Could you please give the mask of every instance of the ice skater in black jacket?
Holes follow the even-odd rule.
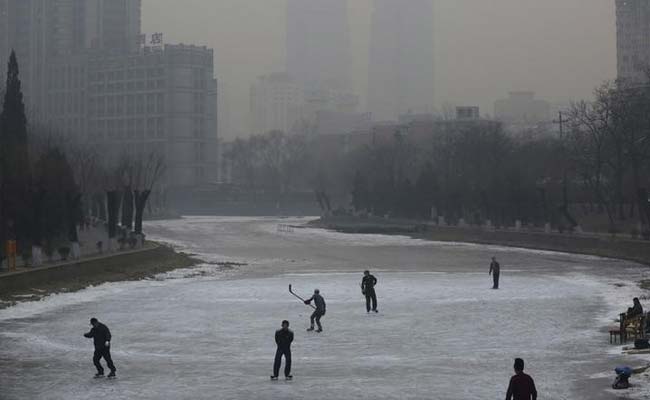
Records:
[[[110,371],[109,378],[115,377],[116,369],[113,363],[110,353],[110,349],[111,333],[107,326],[101,323],[95,318],[91,318],[90,322],[93,328],[88,333],[83,334],[87,338],[93,338],[94,344],[95,352],[94,350],[93,362],[97,370],[96,378],[103,377],[104,375],[104,369],[100,362],[101,358],[104,358]]]
[[[271,380],[277,380],[278,378],[282,358],[283,354],[285,358],[285,368],[284,373],[287,380],[292,380],[291,371],[291,363],[292,363],[290,346],[294,339],[294,334],[289,328],[289,321],[285,320],[282,323],[282,328],[275,333],[275,340],[277,347],[273,370],[273,375],[271,376]]]
[[[324,298],[320,294],[319,289],[314,289],[314,295],[309,299],[305,300],[305,304],[309,305],[313,300],[315,305],[315,310],[310,317],[310,328],[307,329],[307,331],[314,331],[314,322],[318,327],[317,332],[321,332],[323,331],[320,319],[325,315],[326,311],[326,304]]]
[[[375,289],[374,289],[377,283],[377,279],[376,279],[368,270],[364,271],[364,276],[362,280],[361,285],[362,292],[366,299],[366,307],[368,314],[371,310],[371,301],[372,303],[372,310],[376,313],[378,312],[377,307],[377,299]]]

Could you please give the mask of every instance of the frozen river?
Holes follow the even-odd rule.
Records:
[[[301,224],[307,220],[290,219],[206,217],[148,223],[150,238],[167,242],[206,261],[199,269],[172,272],[156,280],[108,284],[71,294],[54,295],[39,303],[28,303],[0,311],[0,399],[343,399],[504,399],[514,357],[526,359],[528,371],[536,380],[541,399],[613,399],[613,395],[603,390],[614,379],[611,370],[620,361],[608,345],[608,335],[601,329],[638,290],[632,285],[618,287],[623,276],[641,277],[644,273],[638,265],[591,257],[473,245],[435,243],[394,236],[347,235],[313,229],[277,232],[277,224]],[[109,325],[114,336],[112,354],[118,368],[118,380],[93,380],[92,342],[82,337],[92,315]],[[273,334],[282,319],[290,320],[295,333],[293,382],[269,382],[275,348]],[[307,333],[309,309],[288,293],[288,283],[304,295],[319,287],[328,304],[323,334]],[[368,267],[378,278],[379,315],[367,315],[359,287],[362,271]],[[501,290],[492,290],[488,270],[490,256],[496,255],[502,265]],[[226,261],[246,264],[225,270],[215,263]]]

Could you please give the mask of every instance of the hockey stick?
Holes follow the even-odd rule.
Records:
[[[294,293],[292,289],[292,285],[290,283],[289,286],[289,292],[294,296],[301,300],[304,304],[305,300],[306,299],[304,299],[295,293]],[[307,304],[314,309],[316,309],[316,307],[311,304]]]

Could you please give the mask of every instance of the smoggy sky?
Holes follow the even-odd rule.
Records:
[[[480,105],[482,114],[492,114],[494,100],[506,96],[510,90],[534,90],[541,97],[556,104],[590,96],[593,88],[605,80],[616,78],[616,40],[614,0],[435,0],[436,101],[438,106],[447,103],[462,105]],[[226,94],[231,132],[222,132],[226,136],[247,135],[249,123],[249,87],[258,75],[284,70],[285,48],[285,0],[143,0],[143,30],[148,33],[164,32],[166,43],[190,43],[214,47],[216,74]],[[349,0],[354,84],[364,103],[367,83],[367,63],[371,10],[371,0]],[[407,4],[409,0],[395,0]]]

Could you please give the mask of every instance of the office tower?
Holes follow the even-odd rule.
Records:
[[[369,60],[368,97],[368,111],[372,113],[373,120],[396,120],[403,114],[413,114],[432,113],[434,104],[433,0],[374,0],[373,9]]]
[[[347,0],[288,0],[287,7],[287,30],[286,45],[287,51],[286,70],[292,79],[305,86],[342,90],[349,90],[351,62]]]
[[[142,45],[140,39],[140,14],[141,0],[0,0],[0,62],[5,64],[11,49],[16,49],[30,125],[37,133],[42,129],[97,147],[104,161],[116,160],[125,155],[144,155],[153,151],[164,156],[166,161],[166,173],[163,185],[167,188],[182,188],[208,185],[217,179],[217,82],[214,78],[213,51],[203,46],[160,44],[149,47]]]
[[[650,65],[650,3],[646,0],[616,0],[617,36],[617,62],[618,78],[625,79],[635,82],[643,82],[649,80],[646,71]]]
[[[252,128],[254,134],[262,134],[272,131],[277,130],[289,133],[300,117],[301,108],[304,102],[304,93],[301,86],[297,84],[285,73],[275,73],[268,75],[259,77],[255,83],[251,86],[250,97],[250,103],[252,120],[253,124]]]
[[[104,52],[121,53],[131,52],[140,47],[141,25],[141,0],[75,0],[83,3],[85,19],[85,47],[100,50]]]

